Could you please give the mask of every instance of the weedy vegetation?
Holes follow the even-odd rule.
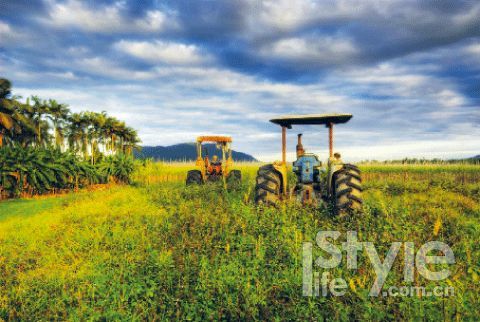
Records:
[[[45,198],[12,200],[0,202],[0,318],[7,320],[239,320],[356,320],[478,320],[480,247],[477,241],[480,231],[480,172],[478,166],[459,165],[363,165],[364,187],[364,214],[342,219],[335,217],[325,208],[306,208],[287,202],[275,209],[254,206],[252,191],[258,164],[239,164],[245,179],[236,191],[225,191],[220,184],[184,187],[186,170],[192,165],[143,161],[137,163],[132,179],[134,185],[105,185],[98,189]],[[368,292],[376,276],[365,253],[360,253],[358,271],[347,270],[345,262],[331,271],[332,276],[344,278],[348,284],[347,295],[340,297],[302,297],[302,242],[314,242],[318,230],[339,230],[344,237],[347,230],[357,230],[359,241],[373,241],[382,259],[393,241],[412,241],[417,249],[427,241],[438,240],[447,243],[454,251],[456,263],[450,266],[450,278],[438,282],[425,280],[416,273],[414,284],[432,288],[436,286],[454,286],[454,297],[369,297]],[[403,253],[399,253],[384,287],[403,285]]]

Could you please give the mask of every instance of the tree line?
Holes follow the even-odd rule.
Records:
[[[0,198],[48,193],[77,188],[91,184],[115,181],[128,183],[134,168],[132,152],[137,149],[140,141],[136,131],[123,122],[103,112],[99,113],[87,111],[76,113],[71,112],[67,105],[60,103],[53,99],[44,100],[34,95],[21,102],[19,97],[12,94],[11,82],[0,77]]]
[[[90,158],[91,162],[95,163],[96,157],[103,153],[107,155],[122,152],[126,154],[131,154],[134,148],[138,148],[139,139],[136,131],[123,122],[109,115],[105,112],[100,113],[87,111],[76,113],[72,113],[67,105],[60,103],[53,99],[46,100],[35,96],[28,97],[25,103],[20,102],[19,97],[11,95],[11,83],[6,79],[0,79],[0,146],[17,144],[23,147],[33,146],[38,147],[56,147],[63,151],[67,149],[77,152],[85,158]]]

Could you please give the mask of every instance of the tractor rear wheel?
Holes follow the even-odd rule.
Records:
[[[198,170],[189,170],[187,174],[186,183],[186,185],[199,184],[199,185],[203,183],[202,175],[200,171]]]
[[[333,187],[334,194],[333,194],[335,210],[338,215],[341,215],[361,211],[363,202],[362,197],[361,172],[355,165],[345,164],[343,169],[334,174]]]
[[[271,164],[260,167],[257,173],[255,191],[255,203],[258,204],[274,205],[280,201],[281,193],[281,177],[280,175]]]

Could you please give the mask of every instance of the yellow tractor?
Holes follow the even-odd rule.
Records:
[[[308,115],[298,115],[284,116],[269,120],[273,123],[280,125],[282,129],[282,161],[277,161],[272,164],[262,166],[257,173],[255,192],[255,203],[260,204],[275,204],[281,200],[294,198],[303,204],[317,204],[321,202],[330,202],[334,205],[335,211],[338,214],[355,211],[360,211],[362,207],[361,191],[362,191],[360,170],[355,165],[343,163],[339,153],[333,153],[333,128],[334,124],[346,123],[352,118],[352,114],[312,114]],[[286,136],[286,130],[291,129],[293,125],[324,125],[328,128],[329,136],[329,157],[325,166],[316,155],[311,153],[306,153],[301,140],[303,134],[298,134],[298,140],[296,150],[297,158],[293,163],[293,172],[296,177],[296,186],[290,190],[287,185]]]
[[[196,165],[198,169],[188,171],[186,182],[187,185],[196,184],[203,184],[207,182],[213,182],[222,180],[224,185],[235,185],[241,182],[241,171],[232,169],[233,165],[232,151],[231,148],[232,138],[227,136],[199,136],[196,141],[196,148],[197,154]],[[205,156],[202,156],[202,144],[206,142],[215,143],[217,149],[221,151],[221,160],[215,155],[210,159],[206,150]]]

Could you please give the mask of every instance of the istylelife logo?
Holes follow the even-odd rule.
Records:
[[[339,231],[319,231],[316,236],[316,245],[324,252],[328,253],[329,257],[318,256],[314,262],[313,255],[313,243],[309,242],[303,243],[303,296],[343,296],[347,290],[347,282],[341,277],[333,277],[329,270],[337,267],[341,264],[343,256],[342,250],[346,255],[346,267],[350,270],[358,270],[358,252],[365,251],[375,272],[376,277],[369,293],[370,296],[452,296],[454,292],[453,287],[436,287],[431,291],[422,286],[391,286],[382,292],[384,284],[390,272],[394,262],[402,248],[404,253],[403,278],[406,284],[414,282],[415,270],[426,279],[433,281],[445,280],[451,273],[447,267],[434,271],[428,268],[430,264],[445,264],[450,265],[455,263],[455,257],[451,248],[445,243],[438,241],[430,241],[421,246],[415,254],[414,242],[393,242],[390,247],[383,261],[380,258],[373,242],[359,242],[357,231],[348,231],[346,241],[337,246],[328,240],[335,241],[342,235]],[[313,268],[323,269],[321,274]],[[437,255],[426,255],[435,251]]]

